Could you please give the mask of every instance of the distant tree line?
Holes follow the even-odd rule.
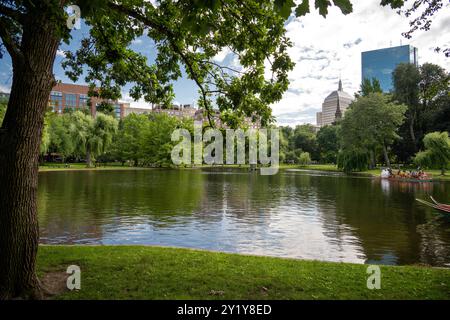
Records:
[[[299,154],[299,149],[310,152],[312,159],[322,163],[337,163],[338,167],[346,171],[359,171],[373,168],[380,163],[390,167],[392,163],[409,165],[413,164],[444,170],[448,167],[450,160],[448,133],[450,129],[450,95],[449,91],[450,75],[440,66],[428,62],[419,67],[412,64],[401,64],[393,71],[393,91],[388,94],[382,93],[381,87],[377,79],[364,79],[353,103],[349,106],[344,118],[336,123],[322,127],[315,135],[313,128],[307,125],[299,126],[292,130],[287,128],[283,129],[284,135],[289,141],[286,155]]]
[[[347,172],[374,168],[380,163],[390,167],[392,163],[413,164],[445,171],[450,160],[448,133],[450,129],[450,111],[449,74],[438,65],[427,63],[419,67],[409,64],[400,64],[393,73],[393,91],[388,94],[383,94],[379,82],[375,79],[364,79],[354,101],[349,107],[342,120],[317,130],[313,125],[308,124],[291,127],[280,127],[280,162],[303,165],[311,163],[337,164],[339,168]],[[51,112],[47,113],[42,137],[41,154],[57,154],[61,161],[86,161],[88,166],[92,166],[95,160],[103,162],[116,161],[136,166],[171,166],[170,152],[175,144],[170,138],[172,132],[177,128],[184,128],[193,133],[193,119],[180,119],[163,114],[138,115],[132,114],[121,120],[115,119],[113,110],[106,105],[99,110],[97,118],[90,116],[89,111],[66,112],[62,115],[57,115]],[[0,122],[4,115],[7,102],[4,98],[0,103]]]

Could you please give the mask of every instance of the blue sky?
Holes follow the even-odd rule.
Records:
[[[271,107],[279,125],[295,125],[305,123],[315,123],[315,113],[321,110],[321,105],[326,96],[332,91],[337,89],[338,81],[342,77],[344,90],[352,95],[358,90],[361,79],[361,52],[364,51],[400,45],[410,44],[419,48],[419,63],[432,62],[450,70],[450,58],[445,58],[443,54],[434,52],[435,46],[450,47],[450,3],[433,18],[431,31],[417,31],[411,40],[406,40],[400,34],[408,29],[409,18],[401,17],[393,10],[379,6],[379,0],[366,0],[364,1],[353,1],[354,9],[352,14],[343,16],[337,8],[331,8],[328,16],[325,20],[316,11],[302,18],[291,17],[286,24],[287,35],[295,45],[288,51],[296,66],[289,75],[290,85],[282,100]],[[198,91],[193,81],[184,77],[174,84],[175,102],[182,103],[192,103],[197,100]],[[81,30],[73,30],[73,40],[70,46],[62,44],[55,62],[54,72],[57,80],[68,81],[61,67],[63,57],[62,50],[75,50],[82,36],[89,31],[82,23]],[[10,58],[6,55],[0,62],[0,90],[8,92],[12,82],[12,71]],[[133,41],[132,48],[146,55],[150,61],[154,61],[155,53],[153,42],[145,37]],[[216,62],[236,66],[236,61],[232,55],[225,50],[215,57]],[[143,101],[132,102],[132,106],[145,107],[149,105]],[[129,101],[128,88],[124,88],[122,100]],[[83,84],[83,78],[78,82]]]

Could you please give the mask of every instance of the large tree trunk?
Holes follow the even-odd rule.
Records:
[[[390,169],[391,165],[390,160],[388,155],[387,148],[385,143],[383,143],[383,151],[385,160],[387,167],[389,167]]]
[[[414,130],[415,120],[415,115],[414,113],[410,121],[409,126],[410,135],[413,143],[415,153],[417,150],[417,145],[416,138]]]
[[[36,256],[38,248],[39,235],[36,197],[38,181],[38,167],[39,149],[45,111],[48,104],[49,94],[54,84],[53,65],[55,56],[60,40],[55,36],[54,22],[36,14],[27,16],[27,21],[24,27],[20,55],[13,58],[13,81],[7,110],[0,133],[0,179],[1,183],[0,206],[0,299],[8,299],[17,297],[28,298],[39,298],[41,293],[39,284],[35,271]]]
[[[90,146],[88,145],[86,149],[86,164],[87,168],[91,168],[92,166],[92,158]]]
[[[376,167],[375,153],[373,149],[371,149],[369,154],[370,156],[370,160],[369,169],[375,169]]]

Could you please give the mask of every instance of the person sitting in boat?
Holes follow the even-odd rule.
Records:
[[[427,174],[422,170],[421,169],[419,179],[424,179],[424,180],[429,178]]]

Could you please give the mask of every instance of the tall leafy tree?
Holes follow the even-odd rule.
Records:
[[[364,78],[360,87],[360,89],[358,93],[358,96],[367,96],[371,93],[382,93],[382,89],[379,80],[375,78],[370,79]]]
[[[450,140],[449,136],[447,132],[433,132],[428,134],[424,138],[424,143],[425,151],[418,152],[415,158],[415,163],[423,166],[440,169],[441,171],[441,175],[445,175],[445,171],[450,164]]]
[[[86,158],[86,165],[91,168],[94,157],[103,153],[104,153],[111,144],[114,136],[117,130],[118,124],[117,120],[111,116],[100,113],[94,118],[79,111],[77,111],[70,115],[70,127],[69,131],[75,146],[75,154],[87,157]]]
[[[409,64],[400,64],[393,73],[394,87],[394,98],[408,106],[407,116],[407,120],[400,130],[400,135],[404,138],[395,145],[396,152],[399,159],[406,162],[413,156],[418,149],[422,147],[422,137],[428,132],[438,130],[446,130],[446,127],[441,125],[445,122],[446,117],[441,117],[445,114],[446,104],[449,94],[449,74],[440,66],[430,63],[425,63],[419,67]],[[435,117],[439,114],[439,118]]]
[[[448,117],[450,110],[450,73],[438,65],[430,63],[425,63],[420,68],[420,73],[421,77],[419,85],[419,92],[423,110],[424,110],[421,122],[424,132],[443,131],[450,131],[450,117]]]
[[[317,134],[317,138],[318,150],[321,162],[326,163],[337,163],[337,156],[339,149],[339,133],[340,125],[326,125],[328,126],[321,127]]]
[[[74,153],[75,145],[69,130],[71,123],[71,118],[70,114],[64,114],[60,116],[54,114],[49,117],[48,125],[50,138],[49,149],[50,152],[58,153],[62,156],[63,160]]]
[[[361,97],[352,103],[344,118],[341,122],[341,132],[340,130],[342,149],[342,154],[339,166],[347,171],[364,169],[368,165],[363,163],[364,159],[369,159],[369,153],[374,149],[379,148],[383,151],[383,155],[387,166],[390,166],[390,161],[388,153],[388,148],[398,137],[397,130],[404,121],[404,117],[407,107],[389,101],[389,96],[377,93],[373,93],[365,97]]]
[[[439,132],[445,131],[450,132],[450,116],[449,118],[450,110],[450,94],[446,94],[438,97],[432,101],[430,110],[427,114],[427,116],[424,120],[426,128],[426,132],[441,131]]]
[[[204,1],[162,0],[156,5],[146,0],[58,0],[3,0],[0,4],[0,21],[1,53],[7,51],[12,60],[13,78],[10,100],[0,132],[0,180],[9,192],[0,192],[0,251],[2,255],[0,262],[0,298],[39,296],[40,292],[35,270],[35,259],[38,247],[38,233],[36,197],[39,149],[48,97],[54,84],[53,65],[60,41],[71,42],[69,26],[74,19],[69,19],[65,10],[69,4],[78,5],[90,33],[81,42],[80,49],[66,54],[68,75],[75,80],[86,70],[86,82],[103,87],[100,94],[106,98],[117,98],[124,84],[132,82],[131,96],[136,99],[143,96],[147,101],[167,103],[173,96],[171,82],[181,76],[182,65],[199,88],[200,98],[199,105],[210,112],[214,95],[221,111],[232,109],[250,115],[257,113],[265,123],[272,119],[269,105],[279,100],[288,85],[288,71],[294,67],[286,52],[291,43],[285,36],[284,21],[295,6],[293,0]],[[132,40],[145,34],[154,41],[157,54],[156,62],[150,65],[144,56],[131,50],[129,46]],[[219,65],[212,58],[225,47],[234,53],[243,68],[238,70]],[[324,17],[333,3],[345,14],[350,13],[352,8],[349,0],[315,1],[315,6]],[[309,0],[304,0],[294,9],[299,17],[309,12]],[[403,0],[382,0],[381,4],[399,8]],[[264,78],[266,61],[270,66],[270,79]]]
[[[143,135],[142,145],[141,148],[144,160],[147,165],[160,166],[167,166],[172,164],[171,155],[171,151],[177,143],[171,141],[171,134],[176,129],[182,127],[181,122],[178,118],[170,116],[164,113],[160,114],[152,115],[152,119]]]
[[[408,129],[413,150],[417,150],[418,146],[418,141],[417,137],[420,129],[416,120],[421,116],[422,109],[420,104],[419,93],[420,71],[414,64],[400,63],[393,72],[393,83],[394,87],[393,96],[399,103],[405,104],[408,108],[406,116],[407,118],[405,125]]]
[[[119,125],[119,129],[115,140],[113,152],[114,155],[123,162],[128,160],[132,161],[136,167],[142,161],[143,157],[142,147],[144,142],[144,135],[147,131],[150,124],[149,116],[143,115],[130,114],[121,121]]]
[[[318,149],[316,136],[315,129],[312,125],[309,124],[301,125],[295,127],[292,138],[293,142],[292,144],[296,150],[298,149],[304,152],[308,152],[313,160],[318,160]]]
[[[423,105],[426,109],[432,102],[432,101],[438,97],[449,94],[450,84],[450,74],[445,69],[438,65],[431,63],[425,63],[419,67],[420,74],[419,89],[419,95]]]

